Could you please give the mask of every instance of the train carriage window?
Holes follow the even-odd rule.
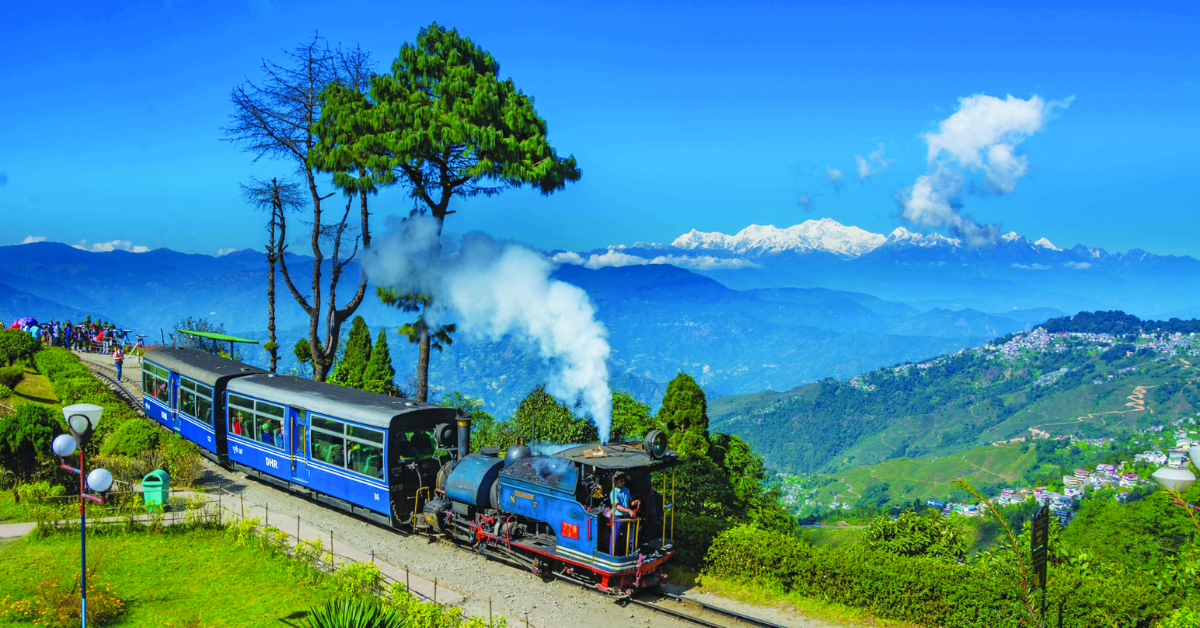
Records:
[[[436,444],[432,432],[428,431],[418,431],[414,432],[402,433],[398,436],[395,446],[401,460],[432,458],[436,448]]]
[[[169,378],[170,372],[151,363],[144,363],[142,366],[142,378],[143,390],[146,394],[159,401],[170,406]]]
[[[345,442],[343,437],[329,433],[322,429],[316,428],[315,421],[311,431],[312,451],[312,459],[340,467],[345,467],[344,454]]]
[[[381,431],[353,425],[346,425],[347,441],[347,469],[372,477],[377,477],[383,466],[383,449],[384,433]]]
[[[179,407],[183,413],[210,426],[213,424],[212,411],[212,396],[213,392],[211,388],[202,384],[183,378],[180,383],[179,394]]]

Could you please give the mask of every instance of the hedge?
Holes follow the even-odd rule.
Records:
[[[834,548],[814,547],[793,537],[743,525],[723,532],[715,540],[707,556],[706,575],[822,599],[865,610],[878,617],[919,623],[924,625],[970,628],[1011,628],[1026,624],[1017,587],[1001,568],[981,564],[949,563],[930,558],[901,556],[871,550],[860,544]],[[1108,625],[1107,616],[1116,627],[1149,627],[1172,612],[1172,607],[1192,602],[1158,590],[1149,574],[1129,572],[1102,573],[1064,563],[1050,568],[1048,618],[1061,614],[1063,626]]]

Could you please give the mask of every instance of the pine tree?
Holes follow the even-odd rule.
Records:
[[[381,329],[378,336],[368,364],[364,372],[362,389],[367,391],[381,394],[396,395],[399,391],[394,383],[395,371],[391,363],[390,354],[387,343],[386,330]]]
[[[704,393],[691,376],[680,372],[669,384],[657,417],[661,423],[670,427],[669,437],[671,449],[678,451],[682,457],[687,458],[694,455],[705,456],[708,452],[708,423],[706,398]]]
[[[371,358],[371,351],[370,330],[361,316],[356,316],[353,320],[350,332],[347,338],[343,355],[336,365],[328,381],[334,383],[352,388],[363,389],[364,381],[364,375]]]

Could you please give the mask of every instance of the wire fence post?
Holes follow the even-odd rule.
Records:
[[[490,628],[493,622],[492,598],[493,597],[489,596],[488,601],[489,622],[488,624]]]
[[[301,526],[300,518],[299,514],[296,515],[297,523],[297,534],[296,532],[297,543],[299,543],[301,537],[300,536],[300,524]]]
[[[269,526],[269,504],[264,505],[264,528]]]
[[[406,583],[406,589],[410,595],[412,594],[411,589],[410,583],[409,570],[407,566],[405,566],[406,578],[405,585]]]
[[[245,519],[246,514],[245,513],[244,497],[244,493],[239,493],[240,500],[241,516],[242,519]]]
[[[223,521],[223,517],[221,501],[222,486],[219,482],[218,489],[218,520],[219,526]]]
[[[529,625],[528,613],[526,611],[525,616],[525,624],[526,628],[529,628],[530,623]]]
[[[434,581],[433,596],[433,602],[436,606],[437,602],[437,586],[438,580],[436,576]]]

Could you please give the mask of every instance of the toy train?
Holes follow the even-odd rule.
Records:
[[[625,595],[666,581],[665,565],[674,554],[674,513],[667,495],[673,492],[673,477],[669,477],[678,460],[661,431],[653,431],[641,442],[573,446],[549,455],[534,455],[526,445],[515,445],[502,454],[492,447],[470,454],[470,417],[450,408],[282,375],[192,349],[165,348],[146,351],[142,364],[143,406],[148,416],[196,444],[211,460],[282,488],[385,525],[448,537],[488,554],[548,576],[565,578],[610,594]],[[641,503],[633,513],[614,512],[609,496],[617,477],[624,475],[633,498]],[[652,473],[658,472],[663,485],[652,486]]]

